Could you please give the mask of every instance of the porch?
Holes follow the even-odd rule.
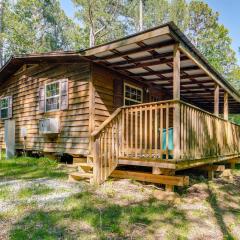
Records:
[[[165,101],[128,106],[118,108],[97,130],[92,133],[94,151],[93,155],[94,163],[94,177],[96,182],[103,182],[119,164],[130,165],[143,166],[176,171],[184,169],[196,167],[202,165],[225,161],[229,159],[233,159],[240,156],[240,126],[208,112],[180,100]]]
[[[102,109],[108,109],[109,99],[105,100],[98,87],[99,75],[94,73],[90,81],[90,133],[91,137],[90,146],[90,160],[93,171],[93,182],[102,183],[111,175],[124,176],[114,171],[118,165],[128,165],[150,167],[158,177],[157,182],[161,182],[160,175],[165,177],[170,175],[174,175],[176,171],[239,158],[240,151],[239,140],[240,134],[239,126],[228,121],[229,114],[236,114],[240,112],[240,97],[238,93],[206,60],[173,23],[165,25],[100,46],[80,52],[83,57],[92,63],[92,69],[98,67],[104,69],[105,79],[113,73],[113,99],[111,99],[114,111],[98,125]],[[143,96],[132,100],[141,100],[139,104],[128,106],[125,86],[122,82],[131,84],[141,90]],[[135,173],[135,179],[154,181],[155,176],[142,174],[142,177]],[[178,184],[184,184],[184,178],[177,180],[171,176],[173,181]],[[104,83],[111,85],[110,78]],[[150,95],[154,92],[157,93],[156,97]]]

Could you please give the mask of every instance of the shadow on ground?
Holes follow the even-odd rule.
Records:
[[[61,211],[34,211],[30,212],[18,222],[13,225],[10,234],[10,238],[15,240],[20,239],[77,239],[78,236],[82,239],[87,239],[95,236],[98,239],[143,239],[148,235],[154,236],[157,227],[162,224],[169,225],[175,230],[171,233],[178,239],[186,237],[187,229],[187,225],[184,212],[176,209],[173,205],[165,204],[155,199],[150,199],[147,201],[126,206],[122,206],[113,204],[109,204],[106,200],[95,199],[94,195],[88,192],[84,192],[74,196],[66,201]],[[74,223],[78,225],[76,229],[72,230]]]

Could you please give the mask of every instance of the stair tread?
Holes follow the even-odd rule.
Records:
[[[92,163],[82,162],[84,163],[76,163],[75,166],[81,166],[92,167],[95,165]]]
[[[86,173],[76,172],[72,172],[74,173],[70,173],[69,175],[78,177],[89,178],[93,177],[93,174],[91,173]]]

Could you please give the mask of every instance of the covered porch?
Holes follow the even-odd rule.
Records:
[[[236,91],[206,60],[187,39],[174,24],[170,23],[111,43],[81,52],[82,56],[95,64],[119,74],[123,78],[131,79],[133,83],[141,83],[146,93],[153,90],[160,93],[160,98],[155,99],[150,97],[143,103],[124,107],[124,102],[118,106],[114,113],[101,124],[97,129],[93,129],[91,136],[91,153],[94,169],[93,174],[96,182],[102,182],[107,179],[119,164],[151,167],[155,169],[175,171],[238,158],[240,154],[240,126],[228,121],[229,114],[240,113],[240,96]]]

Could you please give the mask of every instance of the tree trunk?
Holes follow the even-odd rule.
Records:
[[[90,48],[95,46],[95,36],[94,31],[92,27],[90,27],[90,33],[89,40],[89,44]]]
[[[4,7],[4,3],[3,1],[5,0],[0,0],[0,64],[1,68],[3,65],[3,61],[4,63],[3,58],[4,58],[3,55],[3,35],[2,37],[3,33],[3,21]]]
[[[143,29],[143,0],[139,0],[139,31],[142,31]]]

